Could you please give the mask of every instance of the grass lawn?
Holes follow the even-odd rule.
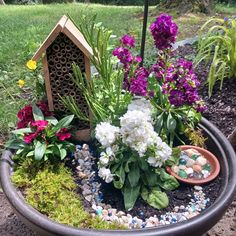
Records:
[[[82,4],[58,4],[54,5],[10,6],[1,6],[0,9],[0,99],[0,146],[1,144],[1,137],[8,132],[11,127],[13,127],[16,120],[16,113],[19,108],[28,101],[23,98],[31,99],[27,94],[18,87],[17,82],[20,79],[26,79],[26,84],[25,91],[29,90],[32,84],[33,76],[25,67],[25,63],[30,58],[59,19],[64,14],[69,14],[75,21],[78,21],[78,16],[82,14],[97,14],[97,22],[102,21],[105,26],[113,30],[113,33],[119,36],[126,33],[130,33],[140,40],[142,25],[142,7],[129,7],[107,6],[92,4],[88,5]],[[175,21],[179,24],[179,39],[181,39],[195,35],[201,24],[207,20],[207,16],[200,14],[189,14],[178,17],[173,13]],[[216,10],[223,15],[230,15],[235,12],[235,8],[227,8],[222,5],[218,5]],[[150,10],[151,14],[149,18],[149,22],[153,21],[160,11],[152,7]],[[147,43],[147,53],[152,47],[152,40],[148,34]]]

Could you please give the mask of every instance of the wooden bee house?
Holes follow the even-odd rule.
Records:
[[[42,60],[48,104],[50,110],[61,113],[68,113],[68,111],[61,101],[59,96],[66,96],[70,95],[73,96],[77,104],[85,114],[89,114],[89,109],[83,96],[69,75],[73,73],[72,68],[72,63],[76,63],[80,68],[81,72],[86,74],[86,78],[90,79],[91,75],[90,68],[90,58],[92,54],[92,50],[82,34],[70,19],[64,15],[59,21],[40,47],[34,55],[32,60],[38,61],[42,56]],[[88,130],[90,127],[89,122],[80,121],[78,124],[78,130]]]

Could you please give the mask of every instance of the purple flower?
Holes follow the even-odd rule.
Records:
[[[192,89],[192,90],[185,91],[186,95],[185,93],[186,99],[186,103],[188,103],[190,105],[194,104],[195,102],[199,100],[199,98],[198,91],[196,89]]]
[[[169,100],[171,104],[177,107],[182,106],[185,102],[185,97],[183,92],[179,90],[171,90],[170,93]]]
[[[157,78],[158,79],[162,79],[165,73],[165,65],[164,61],[160,60],[160,61],[152,66],[152,70],[155,74]]]
[[[147,96],[147,92],[148,82],[147,77],[148,79],[149,74],[148,70],[142,67],[138,68],[135,74],[134,78],[131,78],[130,91],[132,94],[140,96]]]
[[[125,46],[128,46],[132,48],[136,47],[135,46],[135,40],[132,36],[126,35],[125,35],[120,39],[121,43]]]
[[[132,78],[131,81],[130,92],[135,95],[142,96],[146,96],[147,94],[147,88],[148,82],[147,84],[147,79],[143,78]]]
[[[207,108],[203,101],[201,100],[199,100],[196,104],[196,108],[195,106],[196,111],[201,113],[205,111]]]
[[[186,70],[192,71],[193,65],[194,64],[190,61],[184,60],[186,59],[181,58],[180,60],[179,58],[177,65],[178,63],[178,67],[182,67],[185,71]]]
[[[148,97],[154,97],[155,93],[154,94],[154,90],[150,90],[152,91],[149,91],[148,95],[150,96]]]
[[[142,61],[142,58],[140,56],[136,56],[134,59],[134,62],[139,63],[143,62]]]
[[[163,13],[158,17],[157,17],[156,21],[153,22],[150,27],[150,30],[154,39],[155,45],[159,50],[169,49],[176,40],[177,35],[178,31],[178,26],[173,22],[172,21],[172,17],[169,15]]]
[[[123,65],[124,63],[124,67],[126,70],[129,66],[128,65],[133,61],[133,57],[129,50],[126,48],[120,47],[116,47],[118,48],[115,48],[112,54],[118,58]]]

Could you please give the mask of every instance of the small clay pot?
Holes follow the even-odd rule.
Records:
[[[217,177],[220,171],[220,165],[218,160],[215,155],[210,152],[207,150],[206,149],[195,146],[189,145],[183,145],[178,147],[183,151],[189,149],[194,149],[196,150],[206,158],[211,166],[211,169],[210,174],[207,178],[199,179],[186,178],[182,178],[172,171],[170,167],[168,167],[166,168],[167,172],[174,176],[177,179],[182,182],[189,184],[196,185],[200,185],[211,181]]]

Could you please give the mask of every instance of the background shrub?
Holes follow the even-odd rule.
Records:
[[[88,1],[84,0],[76,0],[79,2],[84,2],[97,3],[101,4],[118,5],[137,5],[141,6],[144,5],[144,0],[86,0]],[[149,4],[152,5],[156,5],[161,1],[159,0],[149,0]]]

